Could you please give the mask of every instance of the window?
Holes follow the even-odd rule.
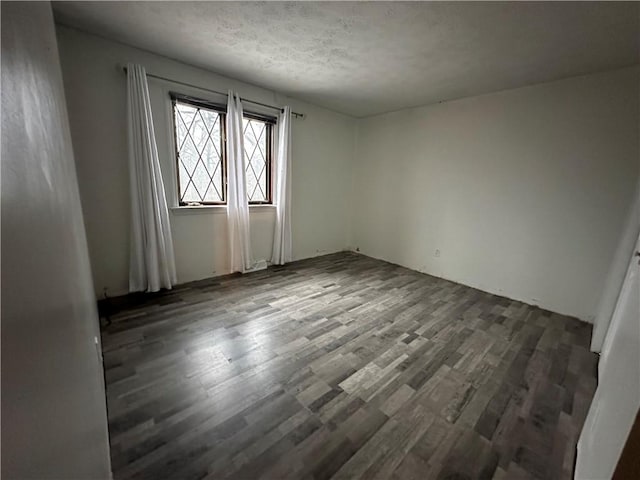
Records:
[[[227,173],[225,133],[225,107],[201,100],[172,93],[178,182],[178,205],[213,205],[226,203],[226,181]],[[245,112],[243,125],[247,189],[249,204],[272,204],[271,186],[273,119]]]
[[[246,115],[243,121],[247,192],[250,203],[271,203],[271,148],[272,124],[256,118],[247,118]]]
[[[199,204],[223,204],[226,200],[226,193],[224,133],[225,117],[221,110],[209,105],[184,98],[174,98],[174,123],[176,147],[178,180],[178,197],[180,205]]]

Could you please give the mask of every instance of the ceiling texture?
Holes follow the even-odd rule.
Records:
[[[359,117],[554,80],[566,77],[639,64],[640,2],[559,2],[545,3],[523,2],[246,2],[54,2],[54,14],[58,23],[70,26],[344,113]]]

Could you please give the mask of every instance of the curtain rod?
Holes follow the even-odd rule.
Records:
[[[162,80],[181,85],[225,96],[225,97],[229,95],[226,93],[207,88],[202,87],[188,83],[179,81],[156,75],[150,73],[146,73],[146,76],[157,79]],[[281,111],[283,111],[282,107],[279,107],[248,99],[244,98],[241,98],[242,101],[253,104]],[[304,118],[304,114],[292,111],[291,110],[291,114],[297,118]],[[127,67],[123,66],[122,68],[125,73],[127,73]]]

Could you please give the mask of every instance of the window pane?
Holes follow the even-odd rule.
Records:
[[[201,203],[216,203],[224,201],[221,147],[221,115],[214,111],[194,106],[176,101],[174,109],[174,121],[176,132],[176,145],[178,156],[178,171],[179,197],[180,203],[196,202]]]
[[[269,166],[268,162],[269,156],[267,138],[268,132],[267,123],[259,120],[243,118],[244,134],[244,142],[246,169],[247,191],[248,198],[250,202],[269,202]]]

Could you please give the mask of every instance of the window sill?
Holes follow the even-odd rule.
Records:
[[[180,215],[187,214],[226,214],[227,209],[225,205],[204,205],[200,206],[180,206],[170,207],[169,209],[171,213]],[[250,212],[264,212],[273,210],[277,207],[273,204],[258,204],[256,205],[249,205]]]

